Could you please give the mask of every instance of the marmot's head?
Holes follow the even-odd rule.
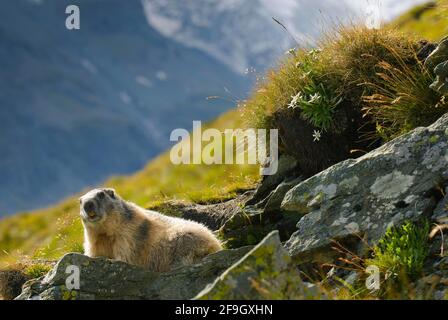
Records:
[[[84,223],[90,226],[102,226],[107,228],[109,224],[119,224],[122,219],[124,209],[122,200],[113,189],[108,188],[92,189],[80,198],[80,214]]]

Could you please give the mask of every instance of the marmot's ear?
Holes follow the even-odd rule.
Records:
[[[110,197],[114,199],[116,198],[116,194],[115,190],[111,188],[106,188],[108,189],[104,189],[104,190]]]

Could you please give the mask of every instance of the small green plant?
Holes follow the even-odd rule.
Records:
[[[30,277],[31,278],[38,278],[45,275],[47,273],[51,270],[51,265],[47,264],[37,263],[29,266],[24,270],[24,274]]]
[[[338,288],[335,299],[416,299],[419,295],[414,281],[422,276],[424,265],[429,253],[429,240],[430,224],[425,218],[415,222],[407,221],[399,227],[392,227],[388,229],[383,237],[373,247],[363,240],[369,252],[368,256],[360,256],[342,245],[335,241],[333,249],[340,254],[339,263],[326,265],[342,270],[344,269],[352,272],[356,272],[356,276],[351,284],[339,277],[333,277]],[[380,274],[380,290],[372,290],[366,287],[366,279],[370,274],[366,269],[373,266],[378,267]],[[322,282],[327,287],[332,288],[335,283],[325,278]]]
[[[405,222],[402,226],[389,228],[386,232],[384,236],[373,249],[373,258],[367,260],[367,264],[379,267],[381,271],[388,275],[397,276],[403,273],[411,279],[413,279],[422,273],[425,261],[429,253],[429,245],[428,238],[430,226],[427,220],[423,220],[415,223],[411,222]]]
[[[82,243],[78,242],[73,242],[75,243],[71,244],[70,249],[69,247],[71,253],[72,252],[79,253],[83,254],[84,252],[84,248]]]

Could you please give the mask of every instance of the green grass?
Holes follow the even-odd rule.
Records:
[[[29,266],[23,271],[25,275],[29,276],[31,278],[38,278],[43,276],[51,270],[52,266],[47,264],[40,263],[36,263]]]
[[[400,68],[396,68],[385,62],[379,64],[382,69],[378,74],[378,82],[369,84],[376,93],[363,97],[364,103],[364,114],[372,116],[376,124],[376,135],[386,141],[392,139],[417,127],[431,124],[448,111],[448,107],[441,95],[429,88],[430,84],[434,81],[433,75],[421,63],[413,68],[408,67],[403,60]]]
[[[404,14],[395,20],[392,25],[397,28],[409,34],[417,36],[421,38],[433,41],[440,41],[448,32],[448,22],[447,18],[448,14],[448,0],[440,0],[432,2],[429,4],[425,4],[418,6]]]

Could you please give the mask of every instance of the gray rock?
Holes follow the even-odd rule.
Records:
[[[426,260],[423,274],[424,276],[417,281],[417,290],[422,299],[448,299],[448,257],[447,253],[448,243],[448,234],[446,232],[448,225],[439,225],[438,227],[434,227],[430,235],[430,243],[428,259]]]
[[[260,201],[268,196],[271,191],[275,189],[278,185],[287,179],[297,174],[294,172],[297,167],[298,163],[294,157],[287,155],[280,155],[278,162],[278,168],[277,172],[273,175],[264,176],[262,182],[261,182],[251,200],[248,201],[247,205],[253,205]]]
[[[448,223],[448,188],[446,188],[445,191],[445,196],[438,204],[432,216],[432,219],[438,223],[443,224],[444,224]]]
[[[445,290],[439,290],[434,293],[434,299],[437,300],[448,300],[448,289],[443,289]]]
[[[45,277],[28,281],[17,300],[61,300],[119,299],[191,299],[207,285],[250,250],[250,246],[233,250],[224,250],[208,256],[198,264],[181,267],[165,273],[148,272],[138,267],[121,262],[102,258],[90,258],[80,254],[72,253],[65,255]],[[70,273],[66,273],[68,266],[78,266],[80,271],[80,285],[79,290],[67,290],[66,281]]]
[[[416,294],[418,299],[431,300],[448,300],[448,274],[445,272],[435,272],[435,273],[427,275],[423,277],[416,281]]]
[[[300,178],[295,178],[297,179],[287,180],[279,184],[273,191],[267,199],[266,203],[264,207],[264,212],[266,213],[270,213],[275,212],[280,210],[281,204],[284,197],[287,192],[292,188],[301,182],[303,180]]]
[[[444,37],[440,42],[437,47],[428,57],[425,61],[425,65],[429,70],[433,70],[436,77],[435,81],[429,87],[442,95],[448,95],[448,37]]]
[[[292,261],[289,255],[282,245],[277,231],[273,231],[268,235],[254,248],[239,261],[227,270],[213,283],[206,287],[203,291],[199,293],[196,299],[252,299],[298,299],[322,297],[322,293],[320,293],[316,286],[307,284],[302,281],[297,270]]]
[[[182,218],[199,222],[205,225],[211,229],[216,230],[223,226],[227,220],[231,219],[236,214],[240,211],[245,202],[252,197],[254,191],[248,191],[232,199],[224,202],[206,205],[194,204],[190,204],[185,206],[179,210],[181,213]]]
[[[45,300],[98,299],[113,299],[119,296],[123,299],[138,299],[144,296],[145,292],[145,283],[150,283],[156,279],[157,273],[146,272],[142,269],[119,261],[115,261],[102,258],[92,258],[76,253],[70,253],[65,255],[45,277],[29,281],[24,286],[22,293],[16,300],[31,299]],[[79,278],[80,282],[80,290],[68,290],[66,286],[66,281],[70,274],[68,266],[75,266],[79,268],[80,274]]]
[[[436,80],[430,85],[430,88],[436,91],[442,95],[448,95],[448,60],[439,64],[434,68],[434,72],[436,76]]]
[[[310,259],[314,254],[330,247],[332,239],[343,240],[364,236],[371,243],[382,237],[389,226],[401,224],[405,220],[415,220],[424,215],[429,215],[435,209],[435,200],[431,195],[437,186],[448,179],[448,113],[428,128],[418,128],[355,160],[350,159],[335,165],[299,184],[288,192],[282,202],[283,209],[306,214],[297,224],[297,230],[286,243],[285,246],[291,255],[298,259]]]
[[[151,285],[147,293],[146,297],[150,299],[191,299],[197,295],[206,285],[212,282],[227,269],[243,257],[248,252],[252,249],[252,246],[246,246],[237,249],[229,250],[224,250],[213,254],[206,257],[198,264],[182,267],[160,275]]]
[[[431,53],[426,59],[424,63],[425,67],[429,69],[429,70],[433,70],[436,66],[443,62],[448,60],[448,37],[444,37],[438,44],[435,50],[431,52]]]
[[[350,286],[354,286],[356,282],[358,282],[360,277],[359,272],[353,271],[352,271],[344,280],[346,284]]]
[[[20,294],[22,286],[30,277],[24,274],[22,270],[0,270],[0,300],[11,300]]]
[[[241,194],[230,200],[212,204],[198,204],[185,201],[173,200],[166,201],[161,204],[147,208],[147,209],[161,212],[167,215],[180,217],[188,220],[192,220],[203,224],[212,230],[217,230],[222,227],[225,223],[235,215],[239,213],[246,202],[251,199],[255,191],[253,190],[249,190],[242,194]]]
[[[292,178],[280,183],[267,197],[260,202],[254,205],[241,206],[231,218],[224,224],[220,230],[221,236],[227,240],[229,240],[228,245],[232,247],[237,247],[246,244],[255,244],[262,240],[268,233],[274,230],[278,230],[282,240],[287,240],[295,230],[295,225],[302,215],[293,213],[283,212],[280,207],[283,198],[287,191],[300,182],[302,178]]]

